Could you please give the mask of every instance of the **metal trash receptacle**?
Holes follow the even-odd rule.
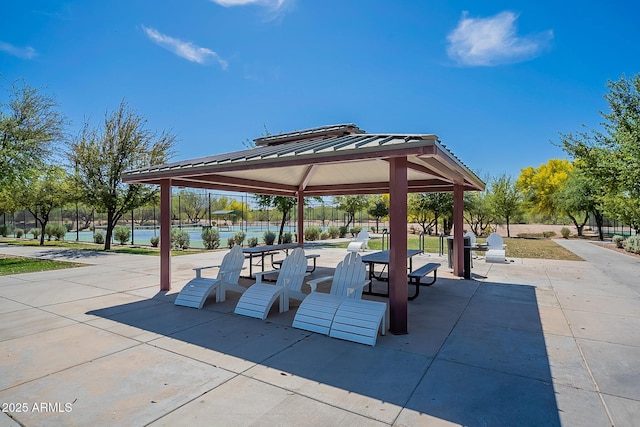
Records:
[[[471,241],[470,237],[464,237],[464,272],[463,272],[465,279],[471,279]],[[447,247],[448,263],[448,267],[452,269],[453,267],[453,236],[447,236]]]

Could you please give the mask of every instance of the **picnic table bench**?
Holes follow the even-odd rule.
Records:
[[[416,290],[414,295],[408,297],[409,301],[415,299],[419,294],[419,290],[421,285],[427,286],[431,286],[436,282],[437,276],[437,269],[442,265],[439,263],[428,263],[410,272],[408,276],[409,284],[412,284],[416,286]],[[433,278],[430,282],[426,283],[421,283],[421,279],[432,272],[433,272]]]

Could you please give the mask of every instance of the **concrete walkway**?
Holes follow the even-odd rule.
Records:
[[[76,261],[89,264],[80,268],[0,277],[0,426],[102,425],[341,426],[497,425],[540,426],[635,426],[640,418],[640,261],[582,240],[557,241],[587,261],[515,259],[507,264],[489,264],[475,259],[473,280],[460,280],[447,271],[446,261],[432,254],[415,258],[414,265],[436,261],[444,262],[434,286],[421,289],[419,298],[409,303],[409,334],[380,336],[374,348],[293,329],[291,324],[295,310],[282,314],[272,311],[267,322],[231,314],[239,296],[229,293],[225,303],[208,302],[201,311],[172,305],[176,294],[193,275],[191,268],[220,262],[224,251],[173,258],[173,290],[166,294],[159,292],[159,258],[154,257],[0,245],[0,253]],[[339,249],[310,249],[320,255],[316,276],[326,274],[346,253]]]

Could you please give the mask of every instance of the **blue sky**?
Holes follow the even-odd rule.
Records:
[[[87,119],[94,126],[100,125],[106,111],[115,109],[123,98],[147,121],[151,130],[171,129],[178,137],[175,161],[246,148],[245,141],[269,133],[285,132],[338,123],[353,123],[370,133],[434,133],[474,171],[495,176],[504,173],[517,177],[522,167],[539,165],[551,159],[567,157],[551,141],[559,142],[558,134],[580,130],[583,124],[596,128],[601,121],[598,111],[605,110],[606,81],[640,73],[640,6],[631,0],[506,2],[501,1],[227,0],[176,0],[46,1],[5,1],[0,19],[0,89],[4,101],[11,83],[20,78],[54,96],[72,124],[68,132],[76,135]]]

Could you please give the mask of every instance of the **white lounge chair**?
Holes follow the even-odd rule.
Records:
[[[185,285],[176,298],[174,304],[177,305],[191,307],[199,309],[203,307],[207,299],[215,289],[216,294],[216,302],[220,302],[225,300],[225,290],[234,290],[242,293],[245,289],[238,282],[244,259],[241,245],[235,245],[224,257],[220,266],[210,266],[194,268],[197,276]],[[219,271],[216,278],[206,278],[201,275],[202,270],[219,267]]]
[[[337,266],[333,276],[326,276],[307,282],[311,288],[311,292],[301,303],[296,313],[293,323],[293,327],[323,334],[329,335],[332,323],[339,306],[347,298],[360,299],[364,288],[370,281],[366,279],[366,269],[361,257],[355,252],[349,252]],[[318,284],[333,279],[329,294],[316,291]]]
[[[346,249],[350,252],[357,252],[361,250],[365,250],[368,249],[368,242],[370,238],[367,230],[363,229],[357,234],[355,240],[350,243]]]
[[[255,273],[257,281],[244,292],[237,304],[234,313],[257,318],[265,320],[275,300],[279,298],[279,312],[289,311],[289,298],[302,300],[307,296],[301,290],[304,278],[309,273],[306,273],[307,261],[303,248],[296,248],[285,258],[280,269],[271,271],[261,272]],[[263,275],[277,273],[278,277],[275,285],[262,283]]]
[[[485,257],[486,262],[493,263],[506,263],[506,257],[504,241],[498,233],[494,232],[488,236],[486,243],[488,248]]]

